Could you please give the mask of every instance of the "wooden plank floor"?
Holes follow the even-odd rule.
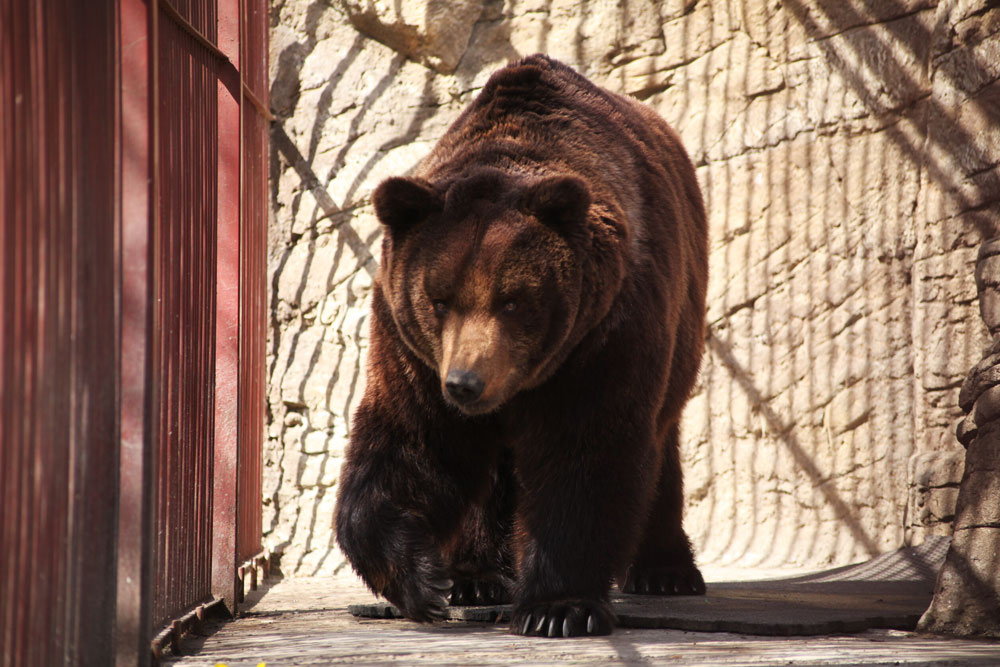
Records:
[[[788,638],[665,630],[618,629],[611,637],[568,639],[531,639],[509,635],[503,626],[458,622],[428,626],[400,620],[357,619],[346,612],[347,605],[375,599],[352,575],[346,573],[330,578],[289,578],[254,594],[255,604],[238,620],[222,624],[206,637],[185,639],[183,646],[184,655],[164,658],[164,664],[187,667],[225,665],[229,667],[302,665],[367,664],[445,665],[659,664],[736,666],[799,665],[1000,665],[1000,643],[927,637],[901,631],[874,630],[855,635]]]

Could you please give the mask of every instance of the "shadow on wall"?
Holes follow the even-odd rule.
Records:
[[[265,532],[273,547],[285,550],[284,571],[317,574],[343,566],[332,535],[333,498],[351,413],[362,393],[368,299],[377,263],[380,233],[367,198],[381,178],[410,170],[475,94],[493,69],[518,56],[543,50],[573,65],[604,86],[635,95],[658,110],[680,132],[698,170],[710,216],[712,248],[708,346],[701,382],[684,419],[690,531],[704,560],[770,565],[843,563],[896,547],[917,518],[907,513],[908,461],[917,452],[952,448],[956,390],[982,344],[971,271],[978,240],[995,233],[997,188],[996,88],[997,12],[923,0],[829,3],[790,0],[784,3],[627,0],[608,7],[560,0],[468,1],[468,44],[453,70],[444,63],[448,37],[429,29],[439,1],[405,3],[374,19],[365,0],[283,1],[272,10],[272,103],[278,119],[272,132],[271,327],[269,349],[269,436],[265,456]]]
[[[844,562],[897,546],[908,523],[906,461],[917,451],[952,448],[957,389],[983,341],[971,275],[977,242],[995,233],[996,216],[989,208],[998,199],[995,108],[996,67],[976,52],[981,42],[997,41],[985,31],[963,33],[953,5],[880,2],[877,15],[840,2],[834,15],[825,3],[791,2],[784,11],[754,15],[750,3],[742,3],[739,22],[752,41],[740,58],[715,62],[717,76],[736,81],[743,93],[716,104],[709,83],[686,80],[688,110],[709,107],[699,130],[706,155],[701,169],[715,226],[709,350],[698,414],[688,417],[689,432],[701,430],[701,440],[690,452],[692,518],[704,527],[700,545],[706,558],[766,564]],[[756,47],[781,68],[780,90],[756,97],[753,63]],[[748,157],[716,150],[728,141],[735,127],[745,147],[761,136]],[[708,88],[699,104],[689,92]]]
[[[302,21],[302,38],[284,46],[278,55],[271,89],[279,121],[272,127],[272,206],[278,221],[272,226],[271,261],[271,329],[269,345],[269,443],[265,465],[271,468],[265,488],[265,530],[277,548],[294,557],[282,563],[287,572],[321,572],[339,564],[328,561],[335,551],[332,529],[333,500],[349,416],[362,392],[362,365],[368,293],[377,268],[375,255],[380,233],[371,220],[357,221],[358,190],[382,158],[420,132],[421,122],[434,108],[413,115],[409,124],[373,147],[367,142],[357,151],[358,136],[371,134],[373,109],[378,109],[399,75],[405,59],[398,53],[380,61],[384,68],[373,83],[368,79],[379,70],[371,67],[370,40],[355,32],[349,41],[337,44],[326,31],[332,19],[328,2],[312,2],[295,16]],[[311,57],[333,66],[319,81],[302,80],[303,70],[316,74],[308,62]],[[330,182],[347,172],[349,180],[331,193]],[[426,98],[431,72],[424,74],[422,98]],[[330,47],[336,51],[335,58],[322,58]],[[357,96],[358,85],[367,89],[362,97]],[[358,155],[368,155],[360,165]]]

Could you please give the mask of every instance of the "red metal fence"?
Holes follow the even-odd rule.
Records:
[[[221,220],[216,175],[220,170],[217,59],[173,20],[164,20],[161,13],[157,34],[157,178],[158,191],[155,232],[155,272],[158,277],[153,304],[158,341],[154,371],[160,378],[161,411],[156,426],[159,445],[155,454],[157,504],[154,526],[154,589],[152,618],[155,626],[164,624],[190,606],[206,601],[211,595],[212,491],[215,390],[216,281],[219,235],[228,230],[228,220]],[[196,13],[178,3],[178,10],[191,19],[192,25],[214,41],[217,18],[211,3],[202,3]]]
[[[263,0],[104,0],[96,2],[0,0],[0,471],[0,535],[7,562],[0,572],[0,665],[141,664],[150,660],[150,641],[163,625],[205,602],[223,600],[232,612],[241,598],[240,564],[260,553],[260,450],[263,432],[264,316],[267,162],[267,5]]]
[[[112,645],[112,628],[101,623],[114,609],[114,559],[116,462],[116,386],[107,380],[115,375],[118,360],[112,287],[116,279],[116,223],[114,170],[94,169],[94,165],[114,165],[115,81],[111,7],[67,1],[42,3],[0,0],[0,318],[0,543],[5,564],[0,569],[0,664],[11,665],[99,664]],[[80,67],[82,57],[91,59],[95,67]]]

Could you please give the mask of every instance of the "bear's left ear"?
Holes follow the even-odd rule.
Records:
[[[524,194],[522,200],[523,209],[532,214],[544,223],[556,227],[583,222],[591,203],[590,192],[585,182],[576,176],[553,176],[545,178],[530,186]]]
[[[431,188],[430,184],[423,180],[403,177],[392,177],[380,183],[373,192],[372,199],[376,214],[380,222],[389,227],[392,232],[399,232],[415,225],[433,213],[440,211],[443,206],[442,198]]]

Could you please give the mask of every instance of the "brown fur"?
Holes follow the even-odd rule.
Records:
[[[610,632],[614,620],[606,598],[614,576],[627,592],[700,593],[705,589],[681,525],[682,483],[678,450],[678,421],[698,372],[702,350],[707,258],[705,214],[694,171],[676,135],[657,115],[636,101],[601,90],[564,65],[542,56],[532,56],[497,72],[410,178],[392,178],[377,187],[372,200],[385,229],[383,260],[375,289],[366,395],[357,412],[339,489],[338,541],[367,584],[417,621],[440,618],[449,591],[453,602],[487,602],[513,595],[515,632],[564,636]]]

